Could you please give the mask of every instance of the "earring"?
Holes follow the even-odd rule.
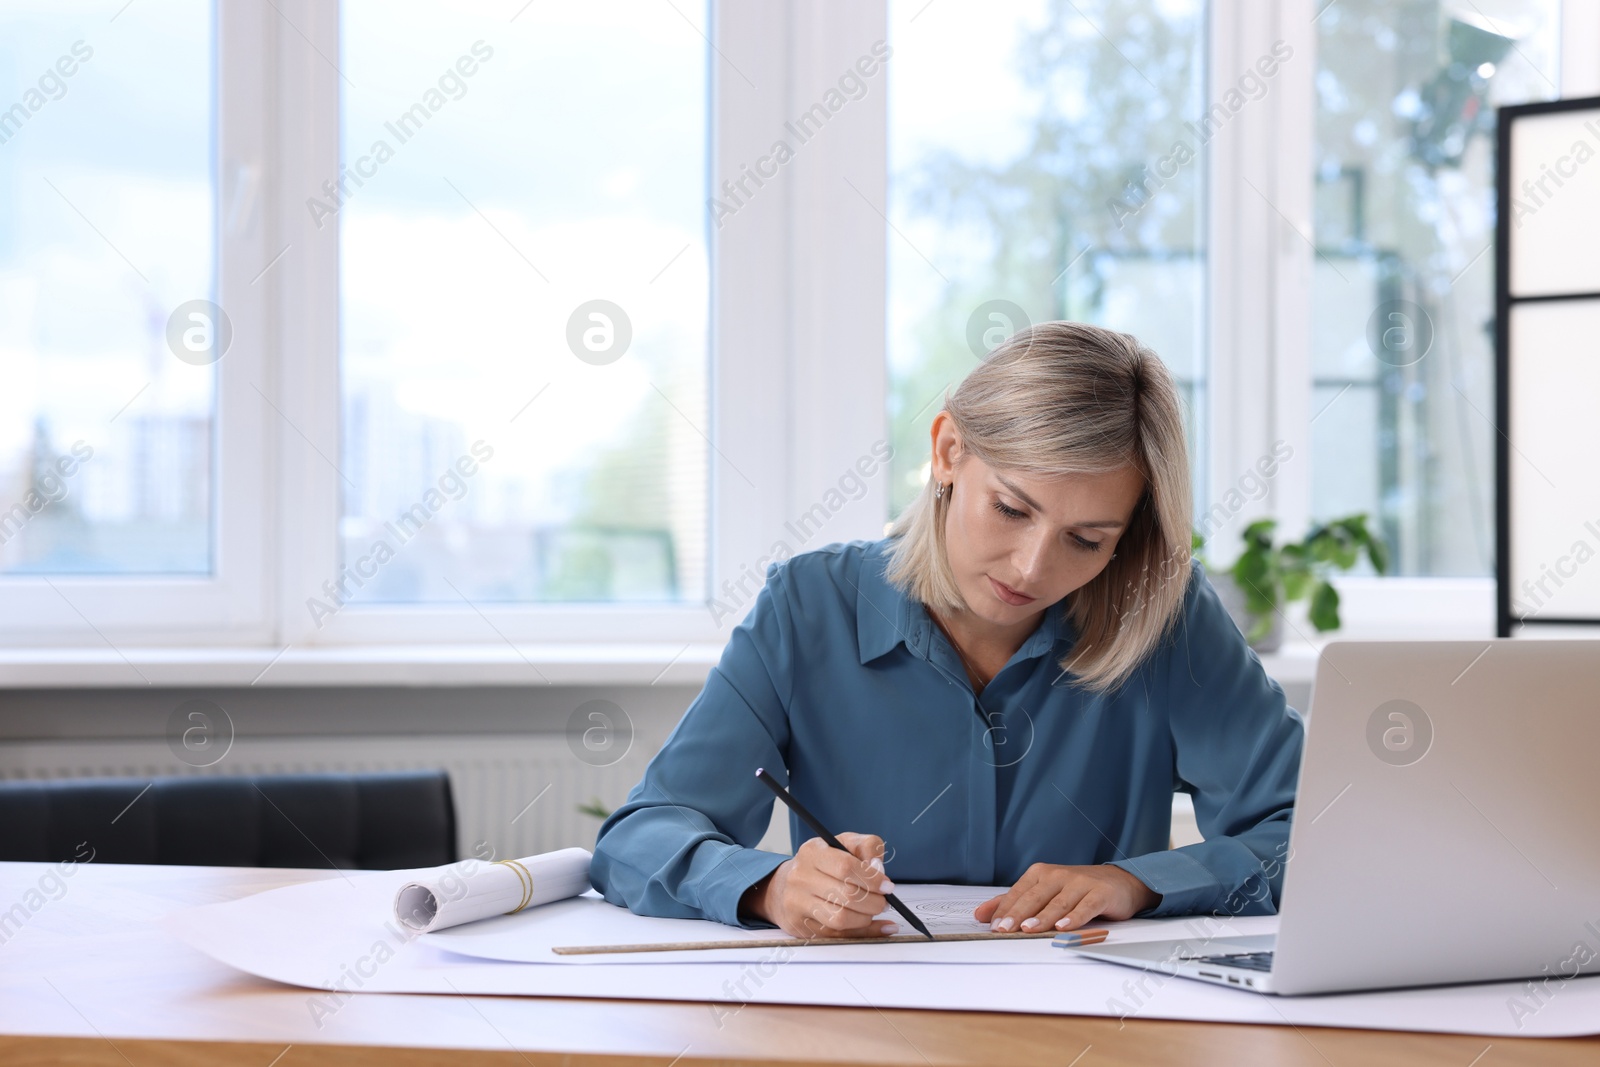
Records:
[[[936,499],[942,499],[946,490],[946,483],[937,483],[935,494]]]

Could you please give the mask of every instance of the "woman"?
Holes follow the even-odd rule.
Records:
[[[751,613],[733,632],[718,666],[633,791],[600,828],[590,876],[608,900],[644,914],[709,918],[744,927],[777,926],[796,936],[873,936],[898,932],[882,914],[894,881],[1011,886],[974,912],[998,931],[1077,928],[1093,920],[1195,913],[1272,913],[1278,903],[1304,725],[1252,653],[1190,553],[1191,505],[1186,447],[1177,395],[1166,367],[1133,337],[1082,324],[1053,321],[1012,336],[964,379],[932,424],[931,483],[881,540],[830,545],[772,565]],[[850,851],[831,849],[790,816],[793,857],[755,849],[772,815],[772,796],[753,774],[761,766],[777,774]],[[1204,842],[1168,850],[1172,793],[1191,793]]]

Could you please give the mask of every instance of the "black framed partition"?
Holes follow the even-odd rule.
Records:
[[[1505,637],[1526,626],[1600,626],[1600,97],[1511,106],[1500,109],[1498,123],[1496,261],[1496,552],[1498,634]]]

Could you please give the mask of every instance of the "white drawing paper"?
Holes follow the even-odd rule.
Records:
[[[333,1007],[362,992],[391,992],[616,998],[702,1001],[728,1013],[752,1002],[968,1010],[1366,1028],[1532,1037],[1600,1033],[1600,976],[1564,980],[1533,1014],[1513,1015],[1507,1005],[1526,994],[1523,981],[1304,997],[1272,997],[1090,960],[1037,939],[754,950],[728,959],[711,952],[643,954],[631,957],[559,957],[551,963],[515,963],[469,957],[441,947],[446,937],[517,918],[488,919],[436,934],[419,934],[396,923],[389,910],[395,890],[416,871],[340,876],[175,912],[160,921],[162,928],[200,951],[244,972],[325,992]],[[642,940],[643,923],[670,940],[741,934],[734,928],[704,921],[636,917],[591,894],[533,908],[523,916],[584,908],[613,943]],[[1197,919],[1166,919],[1115,924],[1112,939],[1140,940],[1195,936]],[[1274,932],[1277,920],[1271,916],[1205,922],[1219,936]],[[852,950],[873,953],[868,961],[827,956]],[[742,931],[746,936],[771,938],[775,931]]]

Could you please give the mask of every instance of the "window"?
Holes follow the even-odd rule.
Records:
[[[1343,0],[1323,11],[1316,21],[1315,234],[1312,305],[1312,514],[1320,521],[1364,511],[1391,546],[1396,574],[1426,576],[1488,576],[1494,567],[1494,107],[1551,98],[1559,91],[1556,0],[1515,0],[1478,6],[1380,0]]]
[[[709,266],[706,232],[707,44],[671,5],[653,2],[528,7],[511,18],[496,5],[451,6],[348,0],[342,5],[342,186],[312,209],[340,230],[343,572],[366,576],[352,603],[390,602],[701,601],[706,592]]]
[[[1027,1],[980,7],[909,2],[891,4],[889,308],[890,417],[896,448],[891,508],[897,514],[928,479],[929,427],[944,395],[1002,338],[1030,323],[1067,317],[1133,333],[1159,353],[1177,378],[1187,411],[1193,470],[1204,473],[1205,353],[1205,234],[1204,167],[1196,137],[1186,125],[1204,112],[1204,8],[1200,0],[1060,4]],[[1203,480],[1196,479],[1197,512],[1205,496]]]
[[[0,572],[15,575],[210,575],[213,567],[215,355],[230,342],[231,325],[217,313],[212,62],[214,27],[209,3],[190,0],[128,9],[111,23],[104,13],[47,2],[9,2],[0,13],[0,367]]]
[[[177,0],[156,5],[7,4],[0,16],[0,337],[5,383],[0,396],[0,582],[8,608],[0,624],[6,645],[66,645],[97,650],[140,683],[124,644],[262,643],[271,632],[266,589],[266,396],[272,389],[266,352],[268,210],[262,196],[266,162],[262,7]]]

